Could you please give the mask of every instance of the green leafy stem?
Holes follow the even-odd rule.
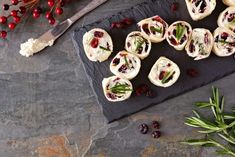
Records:
[[[128,84],[117,84],[110,89],[112,93],[119,94],[125,94],[126,92],[133,91],[133,88],[132,90]]]

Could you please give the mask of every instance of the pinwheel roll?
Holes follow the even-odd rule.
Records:
[[[103,79],[102,84],[103,89],[105,96],[106,97],[108,101],[115,102],[123,101],[129,98],[130,98],[131,95],[133,90],[133,87],[130,81],[126,79],[121,78],[117,76],[111,76],[113,77],[105,78]]]
[[[217,23],[218,23],[219,27],[222,27],[227,29],[231,31],[235,34],[235,7],[229,7],[223,11],[219,16]]]
[[[164,87],[164,88],[172,86],[178,79],[180,75],[180,70],[178,66],[173,62],[167,58],[165,57],[160,57],[153,66],[150,72],[148,77],[151,82],[155,85],[160,87]]]
[[[194,21],[197,21],[202,19],[210,15],[214,10],[216,6],[216,0],[185,0],[187,7],[188,10],[191,17]]]
[[[85,53],[89,60],[96,62],[97,61],[102,62],[108,59],[111,54],[113,50],[113,44],[112,40],[110,36],[105,30],[97,28],[95,28],[86,33],[85,34],[83,37],[83,44]]]
[[[167,28],[168,30],[168,25],[161,17],[157,15],[157,16],[152,17],[147,19],[145,19],[139,22],[138,25],[140,27],[141,31],[142,32],[144,37],[154,43],[158,43],[163,41],[164,39],[165,41],[165,35]]]
[[[140,71],[141,63],[140,59],[135,55],[132,54],[125,51],[121,51],[115,56],[110,65],[110,69],[113,74],[122,78],[124,78],[130,80],[134,78],[138,75],[139,71]]]
[[[194,58],[194,60],[199,60],[204,59],[210,56],[212,49],[214,41],[214,40],[213,36],[209,30],[202,28],[197,28],[192,30],[192,35],[185,48],[187,53],[189,56]]]
[[[218,27],[214,32],[214,42],[213,51],[217,56],[222,57],[230,56],[235,53],[235,37],[230,31],[220,27]]]
[[[144,59],[145,58],[150,54],[151,46],[151,41],[148,39],[144,38],[144,37],[141,32],[135,31],[131,33],[127,36],[126,41],[125,47],[127,51],[138,56],[140,59]]]
[[[177,21],[170,25],[167,32],[166,38],[169,44],[177,50],[179,50],[179,51],[184,49],[188,41],[191,36],[192,30],[191,25],[184,21]]]
[[[231,6],[235,6],[235,0],[223,0],[223,3],[226,5]]]

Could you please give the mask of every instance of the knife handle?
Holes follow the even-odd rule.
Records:
[[[95,9],[95,8],[108,1],[109,0],[92,0],[92,2],[91,2],[81,10],[79,11],[74,15],[70,18],[68,19],[73,23],[75,22],[86,14]]]

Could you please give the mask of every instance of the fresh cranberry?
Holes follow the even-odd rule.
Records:
[[[173,2],[175,3],[172,3],[171,8],[172,11],[174,12],[178,10],[179,4],[177,2]]]
[[[48,2],[48,6],[53,7],[55,3],[55,1],[53,0],[48,0],[47,4]]]
[[[54,21],[56,20],[52,17],[48,20],[49,24],[54,25],[56,21]]]
[[[12,14],[10,15],[14,17],[17,16],[17,11],[16,10],[12,10],[10,14]]]
[[[57,10],[56,11],[55,10],[56,14],[61,15],[63,14],[63,9],[60,7],[55,9]]]
[[[42,13],[42,9],[39,7],[36,8],[32,11],[35,13],[41,14]]]
[[[0,34],[1,39],[2,38],[6,38],[7,34],[7,32],[5,31],[1,31]]]
[[[144,123],[145,124],[142,124],[139,126],[139,130],[141,134],[147,134],[149,130],[148,125]]]
[[[187,70],[187,75],[188,75],[192,77],[196,77],[200,74],[199,73],[196,69],[192,68],[188,69]]]
[[[99,31],[95,31],[94,34],[94,36],[98,38],[102,38],[104,35],[104,33]]]
[[[40,17],[40,13],[34,12],[33,11],[33,16],[35,19]]]
[[[99,43],[99,40],[97,38],[93,38],[90,44],[92,48],[97,48]]]
[[[10,6],[7,4],[3,4],[2,7],[2,9],[6,11],[7,10],[9,10]]]
[[[10,23],[9,22],[8,27],[12,30],[16,27],[16,23]]]
[[[21,20],[22,19],[18,16],[14,16],[16,17],[13,17],[13,19],[15,23],[19,23]]]
[[[152,127],[155,129],[160,129],[160,125],[158,121],[153,121],[152,123]]]
[[[51,12],[47,12],[46,14],[46,18],[49,19],[54,16],[52,14]]]
[[[22,6],[20,6],[19,9],[19,11],[21,14],[25,14],[26,12],[26,7]]]
[[[11,3],[14,5],[16,5],[20,2],[17,0],[11,0]]]
[[[0,23],[5,24],[7,21],[7,17],[3,16],[1,17],[0,18]]]
[[[152,132],[152,137],[155,138],[159,138],[161,136],[161,132],[159,131],[156,131]]]
[[[224,32],[221,34],[221,38],[224,40],[226,40],[228,37],[229,36],[228,33]]]

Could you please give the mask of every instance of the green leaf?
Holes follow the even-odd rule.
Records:
[[[235,144],[235,139],[234,138],[227,136],[229,135],[224,135],[219,133],[218,135],[225,140],[230,143]]]
[[[235,115],[224,115],[224,119],[230,120],[234,120],[235,119]]]
[[[204,108],[213,106],[213,104],[206,102],[199,102],[195,103],[196,106],[200,108]]]
[[[184,142],[181,143],[185,144],[190,145],[202,146],[208,144],[214,144],[209,141],[205,139],[190,139],[192,140],[188,140]]]
[[[201,117],[197,111],[193,110],[193,112],[197,118],[201,118]]]
[[[162,30],[162,28],[149,27],[151,28],[149,29],[153,32],[157,32],[160,33],[164,32]]]
[[[176,39],[179,40],[181,39],[184,34],[186,30],[186,27],[181,25],[182,24],[177,24],[176,29]]]

